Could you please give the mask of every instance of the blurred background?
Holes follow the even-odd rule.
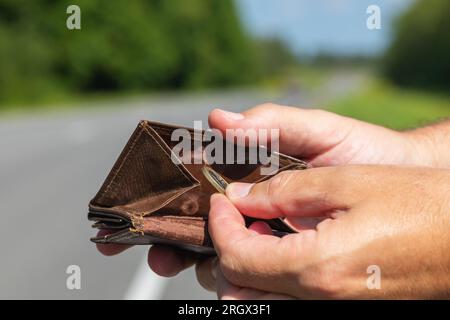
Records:
[[[138,121],[144,119],[192,126],[194,120],[206,120],[208,112],[217,106],[238,112],[266,101],[310,108],[322,108],[345,115],[402,130],[450,117],[450,0],[175,0],[58,0],[0,0],[0,211],[3,219],[0,245],[3,255],[0,276],[0,298],[114,299],[171,299],[176,298],[207,299],[215,297],[199,288],[192,268],[169,281],[153,274],[146,265],[146,247],[134,248],[119,256],[107,258],[100,255],[88,240],[94,233],[86,219],[87,203],[94,196]],[[70,290],[66,288],[67,268],[72,264],[81,268],[81,290]],[[66,12],[68,6],[76,4],[81,10],[81,29],[68,30],[66,23],[71,14]],[[366,11],[371,4],[380,7],[381,28],[372,30],[366,24],[371,15]]]

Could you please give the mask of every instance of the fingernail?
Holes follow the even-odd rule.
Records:
[[[251,189],[253,186],[253,184],[243,183],[232,183],[227,187],[226,191],[226,195],[231,199],[237,199],[246,197],[249,193]]]
[[[236,113],[227,111],[220,109],[219,109],[225,116],[233,120],[241,120],[245,118],[241,113]]]

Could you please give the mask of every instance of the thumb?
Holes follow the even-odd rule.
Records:
[[[352,207],[358,194],[351,191],[350,181],[342,181],[348,180],[339,168],[327,167],[329,168],[316,168],[303,171],[289,171],[283,172],[268,180],[257,184],[237,183],[233,183],[229,185],[226,191],[226,195],[239,211],[243,214],[254,218],[267,219],[282,217],[324,217],[336,211],[345,211]]]

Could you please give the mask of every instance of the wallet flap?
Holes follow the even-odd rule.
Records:
[[[94,228],[109,230],[113,233],[92,238],[92,242],[100,243],[137,244],[154,244],[159,243],[176,246],[187,250],[210,254],[214,252],[208,229],[209,200],[213,193],[222,192],[229,183],[238,182],[256,183],[268,179],[275,174],[287,170],[299,170],[308,168],[308,163],[279,153],[270,153],[270,159],[275,159],[278,166],[272,167],[272,163],[264,164],[258,159],[255,163],[248,161],[251,154],[261,154],[257,150],[225,141],[216,150],[229,157],[231,149],[233,155],[231,164],[211,162],[205,150],[209,142],[204,140],[204,131],[196,131],[192,129],[146,121],[141,121],[128,142],[100,190],[90,203],[89,220],[94,221]],[[275,235],[280,237],[296,231],[281,219],[265,220],[273,230]],[[186,129],[190,148],[176,155],[177,134],[173,134],[176,129]],[[205,172],[213,172],[224,186],[219,190]],[[236,161],[238,153],[246,157],[243,162]],[[245,217],[246,224],[250,225],[255,220]],[[260,151],[267,153],[267,149]]]
[[[171,150],[167,145],[149,125],[146,121],[142,121],[130,139],[100,190],[90,204],[91,208],[98,209],[113,209],[112,211],[122,212],[131,214],[136,213],[143,214],[157,210],[175,198],[199,184],[197,180],[181,165],[175,164],[171,158]]]

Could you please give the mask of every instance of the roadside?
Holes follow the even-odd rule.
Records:
[[[423,92],[415,90],[399,89],[379,79],[371,79],[369,83],[360,90],[350,93],[337,99],[330,100],[329,110],[344,115],[395,129],[408,129],[420,126],[425,125],[431,122],[450,117],[450,96],[443,94],[435,94]]]

